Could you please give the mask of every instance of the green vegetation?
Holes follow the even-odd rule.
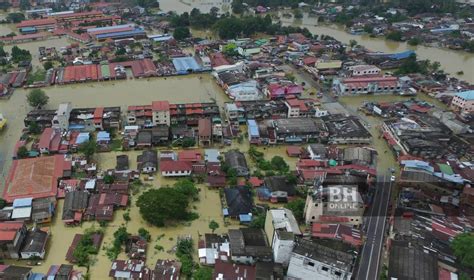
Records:
[[[105,175],[103,179],[104,183],[108,184],[112,184],[115,180],[114,176],[112,175],[106,174],[108,175]]]
[[[303,13],[300,11],[302,10],[296,9],[293,11],[293,14],[295,19],[299,19],[303,18]]]
[[[257,168],[266,171],[266,176],[272,176],[268,174],[275,174],[283,175],[288,174],[289,170],[289,166],[281,156],[274,156],[270,161],[264,160],[264,153],[257,150],[255,147],[251,146],[249,149],[248,153],[250,157],[256,164]]]
[[[149,231],[142,227],[143,228],[139,228],[138,233],[139,236],[145,240],[149,242],[151,240],[151,236],[149,232]]]
[[[27,50],[21,49],[17,46],[13,46],[12,49],[11,53],[12,59],[13,62],[16,63],[23,61],[31,61],[32,57],[30,52]]]
[[[213,230],[212,231],[212,233],[214,233],[216,229],[220,228],[219,227],[219,225],[216,221],[212,220],[209,223],[209,229]]]
[[[265,215],[256,215],[254,214],[251,222],[249,226],[250,228],[254,228],[263,229],[265,225]]]
[[[36,82],[44,82],[46,78],[46,72],[45,70],[40,68],[36,68],[36,70],[29,73],[27,81],[28,84],[33,84]]]
[[[286,206],[287,209],[291,210],[298,222],[304,222],[304,214],[305,200],[304,200],[300,198],[296,199],[287,203]]]
[[[124,214],[123,212],[123,219],[127,222],[131,220],[130,215],[130,213],[129,212],[125,212]]]
[[[194,138],[189,137],[185,137],[182,141],[182,146],[183,148],[192,147],[196,145],[196,142]]]
[[[206,267],[200,266],[193,274],[193,279],[198,280],[212,280],[213,270],[211,267]]]
[[[410,45],[413,46],[419,45],[421,42],[421,40],[417,37],[413,37],[411,38],[406,42]]]
[[[402,42],[402,36],[403,36],[402,32],[397,30],[398,31],[392,31],[386,35],[386,39],[400,42],[401,40]]]
[[[2,198],[0,198],[0,209],[3,209],[7,204],[7,202]]]
[[[189,277],[192,275],[194,268],[195,265],[193,259],[193,251],[194,253],[193,243],[192,239],[180,239],[177,244],[176,255],[182,264],[181,271],[185,276]]]
[[[74,251],[73,255],[76,260],[78,265],[84,267],[89,267],[94,262],[90,255],[94,255],[98,254],[98,248],[94,246],[93,241],[93,235],[97,233],[102,234],[102,231],[91,228],[91,229],[86,230]]]
[[[173,35],[173,37],[177,40],[182,40],[190,37],[191,35],[190,31],[188,27],[178,27],[174,30]]]
[[[6,18],[8,22],[13,23],[18,23],[26,19],[23,13],[16,12],[14,13],[9,13]]]
[[[21,159],[26,158],[28,157],[28,153],[29,153],[27,148],[24,146],[22,146],[18,148],[17,154],[17,158]]]
[[[153,225],[161,227],[170,222],[175,221],[187,221],[195,219],[198,217],[197,213],[193,213],[187,210],[191,200],[196,200],[198,191],[190,181],[186,180],[180,180],[175,185],[175,187],[164,187],[157,189],[152,189],[145,192],[138,197],[137,205],[140,209],[140,213],[146,221]]]
[[[30,91],[27,97],[28,104],[32,107],[36,108],[41,107],[47,104],[49,100],[49,98],[42,89],[34,89]]]
[[[465,267],[474,268],[474,234],[470,233],[463,233],[456,236],[452,242],[450,247],[454,250],[454,255],[458,258],[461,264],[467,266]]]
[[[48,61],[44,63],[43,66],[45,70],[49,70],[49,69],[53,68],[53,63],[50,61]]]
[[[441,64],[438,62],[432,62],[428,60],[425,60],[417,61],[417,57],[416,54],[412,54],[409,58],[406,59],[395,73],[397,75],[401,75],[413,73],[422,73],[420,74],[436,73],[440,71]]]
[[[90,140],[83,143],[78,147],[78,151],[84,155],[88,161],[89,161],[96,152],[97,150],[97,146],[94,140]],[[104,179],[105,181],[105,176]]]
[[[111,261],[115,260],[120,253],[122,249],[122,246],[125,245],[130,235],[127,231],[126,227],[121,226],[123,227],[118,228],[114,233],[114,240],[112,246],[106,249],[106,254]]]

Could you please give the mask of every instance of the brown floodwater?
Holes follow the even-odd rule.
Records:
[[[474,53],[470,53],[463,51],[451,50],[443,48],[420,46],[410,46],[404,42],[398,42],[386,40],[382,38],[373,38],[367,35],[353,35],[346,32],[342,26],[321,24],[318,23],[317,17],[309,17],[306,12],[303,18],[298,20],[291,18],[280,17],[282,24],[296,26],[305,27],[314,34],[319,35],[329,35],[338,40],[344,43],[349,43],[350,40],[356,40],[361,45],[373,51],[385,52],[389,53],[400,52],[404,51],[408,49],[416,51],[418,58],[423,59],[428,59],[432,61],[437,61],[441,63],[441,68],[451,75],[474,84]],[[464,72],[464,75],[457,75],[456,73],[461,70]]]
[[[195,75],[161,78],[139,79],[120,81],[112,81],[49,87],[43,89],[49,97],[49,102],[45,109],[56,109],[61,102],[72,102],[73,107],[121,106],[123,111],[130,105],[150,104],[155,100],[168,100],[173,103],[208,102],[215,99],[220,106],[228,99],[209,74]],[[21,131],[24,126],[23,119],[31,109],[26,100],[27,90],[17,89],[9,100],[0,100],[0,111],[8,121],[7,128],[0,132],[0,174],[5,174],[8,170],[14,145],[21,135]]]

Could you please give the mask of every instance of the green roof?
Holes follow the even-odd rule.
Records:
[[[449,165],[445,164],[437,164],[441,172],[448,175],[453,175],[454,173],[453,169]]]
[[[332,166],[336,166],[337,165],[337,161],[333,159],[330,159],[329,161],[329,165]]]
[[[100,67],[101,67],[101,71],[102,77],[110,77],[110,69],[109,64],[101,64]]]

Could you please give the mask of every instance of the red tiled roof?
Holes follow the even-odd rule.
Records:
[[[153,101],[152,104],[152,110],[155,111],[169,111],[170,108],[169,103],[168,101]]]
[[[56,20],[55,19],[45,18],[47,19],[43,19],[25,20],[23,21],[18,24],[17,23],[17,28],[30,27],[46,25],[51,25],[56,24]]]
[[[53,128],[47,127],[49,128],[45,128],[40,137],[40,140],[38,145],[39,149],[49,149],[54,131]]]
[[[3,197],[7,202],[13,202],[14,199],[19,198],[34,197],[32,198],[55,197],[57,192],[58,179],[63,176],[64,170],[71,170],[71,162],[65,160],[63,155],[51,156],[16,160],[14,159],[9,174],[6,180]]]
[[[184,150],[186,151],[182,151],[178,152],[178,160],[181,161],[195,162],[201,160],[201,152],[197,150]]]
[[[288,146],[286,150],[287,154],[290,156],[299,156],[301,153],[301,147],[295,146]]]
[[[211,120],[206,118],[201,118],[200,120],[199,118],[198,124],[199,136],[206,136],[210,137],[212,134],[212,127]]]
[[[259,177],[250,177],[248,180],[249,183],[254,187],[258,187],[262,186],[264,182],[263,180],[258,178]]]
[[[167,161],[160,161],[160,170],[163,172],[184,171],[192,171],[192,164],[191,162],[181,161],[169,161],[165,160]]]

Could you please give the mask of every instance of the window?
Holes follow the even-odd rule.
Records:
[[[321,266],[323,267],[321,269],[326,272],[329,271],[329,268],[325,266]]]
[[[309,260],[307,264],[310,266],[314,267],[315,265],[315,263],[310,261]]]
[[[342,274],[341,272],[337,271],[334,272],[335,275],[340,277]]]

